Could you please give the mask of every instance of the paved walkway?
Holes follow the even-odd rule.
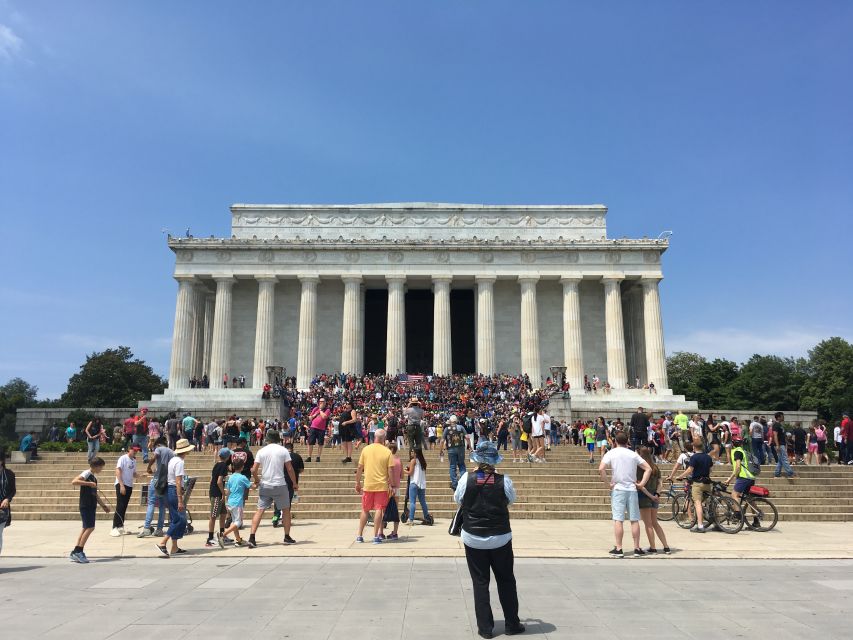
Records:
[[[246,558],[210,556],[164,560],[153,559],[99,560],[85,566],[63,560],[0,558],[0,629],[7,638],[134,640],[138,638],[204,639],[389,640],[476,640],[471,585],[463,558]],[[521,617],[529,631],[524,637],[555,639],[683,638],[722,639],[848,638],[853,561],[683,560],[673,556],[665,561],[518,559],[516,565]],[[496,637],[503,632],[503,618],[493,586]]]
[[[292,534],[299,544],[284,547],[281,543],[282,529],[273,529],[267,518],[258,533],[259,548],[253,549],[229,547],[225,550],[204,548],[207,522],[196,519],[196,531],[181,543],[193,556],[234,559],[240,557],[465,557],[460,540],[447,534],[448,521],[438,521],[434,527],[400,525],[401,540],[380,545],[354,543],[356,522],[347,520],[295,520]],[[763,533],[744,531],[733,536],[713,531],[702,535],[692,534],[669,522],[662,524],[677,558],[749,558],[753,559],[800,558],[853,558],[853,546],[849,523],[824,523],[780,522],[774,531]],[[575,558],[602,558],[613,545],[612,523],[608,521],[564,520],[512,520],[516,557]],[[67,557],[80,530],[80,524],[75,521],[16,521],[5,531],[3,557]],[[88,557],[155,557],[153,539],[137,539],[134,534],[112,539],[108,522],[100,521],[86,548]],[[632,543],[626,526],[625,549],[630,551]],[[131,523],[132,530],[135,534],[140,523]],[[372,528],[365,530],[366,539],[370,540]],[[647,544],[643,531],[641,538],[644,548]]]

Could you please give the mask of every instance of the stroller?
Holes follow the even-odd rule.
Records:
[[[185,506],[185,512],[187,519],[187,524],[186,533],[190,535],[194,531],[192,515],[188,505],[195,485],[198,477],[188,477],[185,484],[183,497]],[[143,506],[147,505],[149,485],[143,485],[140,495],[140,504]]]

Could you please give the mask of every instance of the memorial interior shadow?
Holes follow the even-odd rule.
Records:
[[[364,371],[368,373],[380,373],[385,371],[386,357],[386,342],[388,295],[387,289],[366,289],[365,294],[364,361]]]
[[[434,320],[433,309],[434,301],[433,292],[428,289],[416,289],[407,291],[405,295],[406,353],[406,371],[410,373],[431,373],[433,369],[433,330]]]
[[[451,324],[452,360],[453,373],[471,373],[476,370],[475,353],[475,314],[474,291],[469,289],[455,289],[450,292]]]

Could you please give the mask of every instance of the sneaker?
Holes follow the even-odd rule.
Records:
[[[609,551],[609,555],[612,557],[617,558],[623,558],[624,554],[622,550],[615,547]]]
[[[217,542],[220,548],[223,549],[225,548],[225,544],[224,540],[225,540],[224,536],[218,533],[217,538]]]
[[[120,537],[122,534],[120,529],[118,528],[113,528],[110,532],[109,536],[114,537]]]
[[[505,635],[515,635],[524,633],[526,629],[523,624],[519,623],[518,625],[510,627],[511,626],[507,626],[505,630]]]
[[[289,535],[285,535],[283,539],[283,543],[287,545],[297,544],[296,543],[296,541]]]
[[[378,536],[377,536],[373,538],[373,544],[380,544],[382,543],[382,539]]]
[[[164,531],[161,529],[163,528],[157,528],[153,535],[156,537],[160,537],[164,536]]]
[[[273,518],[272,520],[272,524],[273,528],[279,528],[280,518]]]
[[[642,557],[646,555],[647,554],[643,550],[638,548],[639,549],[634,549],[634,557]]]
[[[357,536],[356,538],[356,542],[359,543],[363,543],[364,541],[364,540],[363,536]]]
[[[664,547],[663,549],[663,553],[667,555],[670,555],[671,553],[671,549],[668,547]]]
[[[214,547],[216,544],[213,539],[208,539],[205,543],[204,547],[210,548]]]
[[[233,544],[236,542],[234,540],[226,536],[222,536],[222,540],[224,544],[229,545]]]
[[[72,551],[69,555],[69,559],[71,562],[78,563],[84,563],[81,557],[81,556],[80,552],[76,552]]]
[[[647,554],[656,554],[658,549],[650,547],[644,551]]]
[[[139,533],[137,537],[140,538],[150,537],[150,536],[154,535],[154,529],[155,528],[152,527],[148,528],[143,528],[141,532]]]
[[[246,545],[246,543],[243,539],[240,539],[233,542],[236,547],[242,547]]]
[[[182,548],[178,548],[172,553],[177,554],[186,554],[187,552],[186,550]]]
[[[695,526],[690,529],[691,534],[692,533],[700,533],[704,534],[706,531],[704,527],[702,528],[697,527],[699,526]]]
[[[257,544],[255,540],[251,538],[250,538],[247,543],[248,547],[252,549],[253,549],[257,547]]]
[[[396,533],[390,533],[388,537],[389,540],[397,540],[398,538],[398,534]]]
[[[306,463],[310,463],[312,461],[311,458],[312,457],[306,457],[304,461]]]
[[[386,538],[386,536],[383,532],[379,537],[383,540],[387,539]]]
[[[79,553],[78,551],[78,556],[80,563],[85,564],[90,562],[84,551],[80,551]]]
[[[164,545],[155,544],[155,547],[161,555],[162,557],[169,558],[169,553],[167,549]]]
[[[422,523],[428,526],[433,526],[434,524],[434,516],[430,515],[423,519]]]
[[[316,460],[315,460],[318,464],[320,461],[320,457],[316,457]]]
[[[122,535],[126,535],[126,531],[124,527],[122,526],[123,527],[119,527],[119,534]]]

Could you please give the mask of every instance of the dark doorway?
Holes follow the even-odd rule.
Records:
[[[454,373],[474,373],[476,368],[475,357],[475,311],[474,290],[460,289],[451,291],[450,296],[451,318],[452,352],[452,364]]]
[[[387,323],[388,289],[367,289],[365,293],[364,362],[364,372],[369,373],[385,373],[386,359],[386,339]]]
[[[405,295],[406,345],[406,372],[411,373],[431,373],[433,368],[433,308],[434,300],[432,291],[428,289],[407,291]]]

